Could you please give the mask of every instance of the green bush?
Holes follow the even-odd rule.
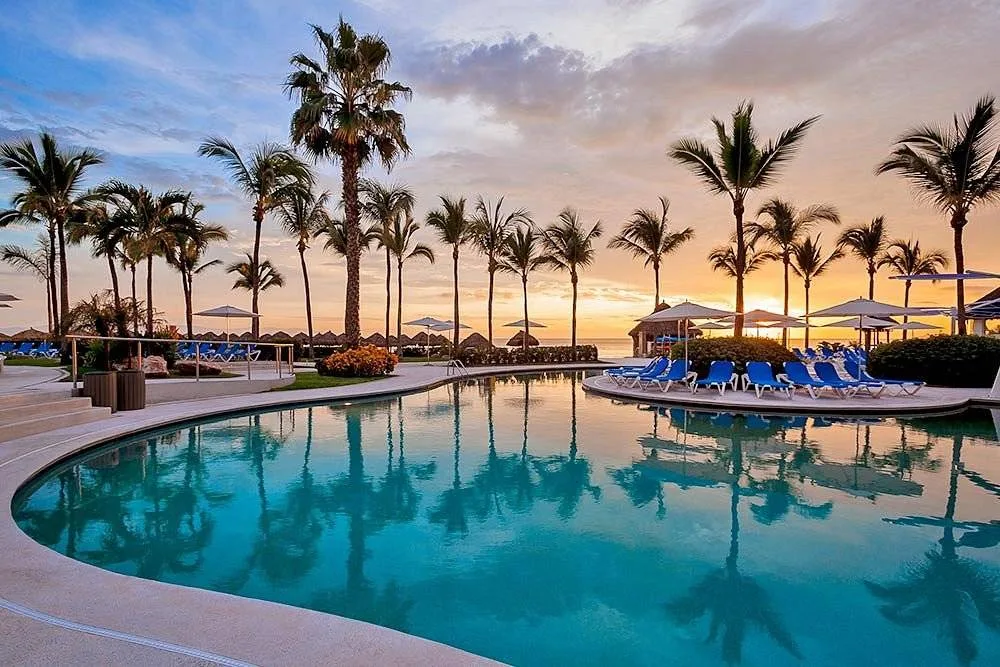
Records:
[[[1000,365],[1000,339],[977,336],[938,335],[929,337],[895,341],[880,346],[871,352],[868,369],[871,374],[880,377],[903,380],[920,380],[932,385],[951,387],[989,387],[993,383]]]
[[[691,369],[701,375],[707,374],[711,362],[717,360],[727,360],[735,363],[737,373],[744,373],[747,361],[764,361],[770,363],[775,373],[783,372],[783,362],[796,360],[795,356],[778,342],[767,338],[747,337],[737,338],[729,337],[692,339],[688,343],[688,356]],[[671,348],[671,359],[684,359],[684,343],[678,343]]]
[[[537,346],[529,347],[526,351],[520,348],[495,347],[489,350],[474,348],[467,348],[460,350],[459,359],[467,366],[514,365],[557,363],[566,363],[574,361],[572,346]],[[598,360],[598,350],[596,346],[590,345],[577,345],[576,362],[592,362]]]

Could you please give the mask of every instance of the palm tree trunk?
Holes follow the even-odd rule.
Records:
[[[493,306],[495,270],[492,265],[492,259],[489,272],[488,293],[488,337],[491,349],[493,345]]]
[[[193,272],[189,273],[188,269],[182,267],[182,284],[184,288],[185,306],[185,322],[187,330],[187,335],[189,339],[193,339]]]
[[[260,287],[259,283],[260,273],[259,268],[260,264],[259,259],[260,240],[263,220],[264,216],[263,204],[259,199],[255,205],[254,214],[255,233],[250,280],[251,294],[252,294],[251,307],[252,313],[258,313],[258,307]],[[259,335],[259,317],[251,318],[251,330],[253,338],[256,340]]]
[[[964,214],[957,212],[952,217],[951,224],[953,231],[956,272],[960,274],[964,273],[964,255],[963,232],[966,222]],[[964,281],[959,279],[956,283],[956,303],[957,327],[958,335],[967,335],[965,312],[965,302]]]
[[[300,262],[303,276],[305,297],[305,307],[306,313],[309,354],[310,359],[314,357],[313,348],[313,324],[312,315],[310,286],[305,257],[305,247],[299,247]]]
[[[453,348],[457,350],[459,342],[460,315],[459,308],[459,247],[456,243],[453,248],[453,278],[454,292],[453,315],[454,328],[453,329]]]
[[[152,297],[153,283],[152,275],[153,265],[153,254],[147,255],[147,263],[146,310],[146,333],[147,337],[152,337],[153,331],[153,301]]]
[[[735,309],[737,313],[734,322],[734,337],[739,338],[743,336],[744,314],[744,279],[746,259],[746,248],[743,218],[744,206],[742,199],[735,199],[733,207],[736,229],[736,274],[735,278],[736,288],[736,298]]]
[[[56,220],[58,242],[58,247],[60,270],[60,329],[61,333],[69,333],[61,329],[68,326],[69,316],[69,281],[64,222],[61,218]]]
[[[397,324],[396,328],[397,334],[397,349],[401,358],[402,356],[401,331],[402,321],[402,310],[403,294],[402,289],[403,285],[402,276],[402,271],[403,263],[400,258],[397,265]],[[428,343],[429,346],[429,338]]]
[[[115,321],[117,329],[117,335],[122,336],[127,336],[127,323],[122,308],[119,283],[113,255],[109,254],[107,259],[111,277],[113,296],[115,311]]]
[[[136,297],[137,297],[136,286],[136,263],[130,263],[131,279],[131,294],[132,302],[133,324],[133,332],[135,336],[138,336],[138,313]]]
[[[578,277],[575,270],[571,273],[572,291],[572,303],[571,326],[571,337],[572,357],[574,361],[577,359],[577,352],[576,348],[577,344],[577,289]]]
[[[654,311],[658,306],[660,302],[660,289],[659,266],[659,262],[655,260],[653,264],[654,276],[655,289],[654,304]]]
[[[806,280],[804,283],[805,293],[805,324],[806,324],[804,336],[804,346],[808,349],[810,340],[809,333],[809,321],[810,303],[809,299],[810,281]]]
[[[904,309],[909,308],[909,300],[910,290],[912,282],[906,279],[904,289]],[[908,332],[905,328],[902,333],[902,339],[906,340],[908,336]],[[908,315],[904,315],[903,320],[904,326],[908,321]]]
[[[782,257],[783,265],[783,314],[786,318],[789,313],[789,276],[790,258],[787,248],[783,253]],[[788,344],[788,328],[782,329],[782,345],[787,348]]]
[[[356,147],[348,147],[342,158],[342,184],[345,214],[347,265],[347,273],[345,303],[345,334],[350,348],[358,347],[361,338],[360,325],[360,213],[358,197],[358,181],[359,161]]]
[[[527,274],[522,274],[522,281],[523,302],[524,320],[525,325],[524,330],[524,334],[522,342],[522,350],[526,353],[528,345],[528,338],[530,334],[530,329],[528,313]]]
[[[53,314],[54,310],[52,300],[53,295],[51,285],[50,285],[48,276],[46,275],[45,279],[46,293],[46,305],[48,326],[47,331],[51,336],[53,333]]]
[[[387,246],[385,249],[386,269],[386,276],[385,280],[386,296],[385,321],[385,347],[388,352],[389,348],[390,323],[391,303],[391,254],[390,250]]]

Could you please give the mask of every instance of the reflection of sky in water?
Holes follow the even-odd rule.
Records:
[[[855,422],[712,415],[616,403],[582,393],[577,376],[473,382],[382,402],[288,410],[220,420],[135,441],[77,462],[46,481],[17,509],[18,521],[33,537],[68,555],[118,572],[293,604],[377,622],[517,664],[799,664],[923,665],[1000,663],[1000,521],[1000,449],[989,413],[969,413],[959,418]]]

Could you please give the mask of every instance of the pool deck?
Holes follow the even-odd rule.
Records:
[[[120,575],[76,561],[36,543],[17,527],[10,508],[16,490],[44,468],[83,449],[139,431],[193,419],[253,409],[338,400],[359,400],[427,389],[456,380],[442,365],[400,364],[394,376],[372,382],[329,389],[273,392],[162,403],[138,411],[117,413],[104,420],[0,443],[0,551],[5,555],[0,561],[0,664],[42,665],[57,664],[236,664],[287,665],[324,664],[453,665],[496,664],[488,660],[445,645],[367,623],[295,607]],[[524,372],[556,371],[600,367],[599,365],[476,368],[457,378]]]

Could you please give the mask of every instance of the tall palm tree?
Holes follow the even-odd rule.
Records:
[[[59,316],[54,322],[54,328],[61,331],[60,322],[66,319],[70,310],[68,264],[66,254],[66,226],[72,215],[77,211],[88,206],[98,199],[92,192],[83,190],[83,183],[88,168],[102,163],[103,159],[98,152],[89,149],[77,150],[61,150],[53,136],[47,133],[40,133],[39,140],[41,155],[31,139],[0,144],[0,168],[10,174],[23,188],[14,195],[12,210],[0,212],[0,228],[32,214],[47,220],[51,227],[51,238],[56,241],[51,253],[59,259]]]
[[[254,243],[251,256],[254,267],[260,263],[260,241],[262,225],[267,214],[277,208],[282,202],[298,192],[312,188],[314,177],[309,167],[288,148],[275,143],[263,142],[253,147],[247,155],[242,155],[234,145],[224,138],[210,137],[201,144],[198,151],[199,155],[219,160],[229,174],[231,180],[253,203]],[[250,287],[252,312],[257,313],[260,286],[254,283]],[[259,334],[259,318],[252,318],[252,334],[255,339]]]
[[[745,257],[748,248],[743,220],[746,198],[751,191],[762,189],[772,184],[778,177],[781,167],[793,157],[807,130],[818,120],[819,116],[809,118],[782,132],[777,139],[761,146],[752,121],[753,103],[743,100],[732,114],[732,127],[728,130],[722,120],[712,118],[717,140],[715,156],[707,145],[695,138],[686,138],[673,143],[669,153],[671,158],[692,170],[713,194],[725,194],[730,198],[735,222],[735,266],[746,266]],[[742,336],[744,303],[744,274],[735,275],[736,293],[734,336]]]
[[[713,248],[708,257],[713,270],[719,271],[732,278],[741,275],[745,276],[756,271],[777,258],[777,254],[768,249],[757,249],[754,244],[748,244],[745,248],[742,263],[735,243]]]
[[[402,272],[404,264],[410,260],[421,257],[434,264],[435,258],[433,250],[428,246],[422,243],[416,242],[414,236],[421,226],[410,216],[406,216],[405,221],[398,217],[391,226],[387,235],[383,236],[380,240],[381,245],[388,248],[396,260],[397,282],[397,345],[401,355],[403,347],[401,333],[402,321],[403,285]]]
[[[538,232],[533,224],[522,224],[517,227],[509,237],[500,264],[500,271],[507,273],[515,274],[520,277],[522,285],[524,328],[524,335],[522,339],[522,349],[527,350],[530,327],[528,311],[528,292],[527,288],[529,273],[545,265],[546,261],[543,252],[544,236]]]
[[[48,242],[47,256],[49,263],[46,286],[48,295],[48,304],[50,321],[49,332],[55,336],[59,334],[60,326],[59,287],[57,283],[59,274],[56,267],[58,259],[56,227],[52,221],[44,219],[33,211],[29,205],[23,203],[17,208],[6,210],[0,210],[0,229],[10,225],[22,226],[45,225]]]
[[[347,242],[345,221],[341,218],[331,218],[320,226],[315,232],[315,238],[326,237],[323,250],[330,250],[341,257],[346,257],[347,251]],[[382,235],[382,228],[373,224],[362,230],[360,245],[363,252],[369,250],[372,244],[378,243]]]
[[[919,241],[896,240],[889,244],[884,254],[879,260],[879,266],[890,267],[897,275],[906,276],[925,274],[935,275],[948,266],[949,260],[947,256],[943,251],[937,250],[924,251],[920,246]],[[904,308],[908,308],[912,280],[906,278],[904,290]],[[905,341],[908,331],[904,329],[902,336]],[[904,315],[903,322],[908,322],[908,316]]]
[[[595,257],[594,241],[603,234],[602,224],[599,220],[588,230],[582,224],[576,210],[567,206],[560,213],[556,222],[548,226],[543,233],[544,261],[545,265],[557,271],[565,271],[569,273],[572,287],[571,344],[573,350],[573,359],[577,359],[577,306],[579,270],[592,264]]]
[[[815,238],[807,237],[793,246],[791,257],[791,267],[795,274],[803,279],[805,294],[805,346],[809,346],[809,319],[810,305],[809,298],[812,281],[826,271],[832,263],[843,257],[843,251],[839,246],[832,252],[825,257],[820,243],[822,234],[817,234]]]
[[[54,317],[59,317],[52,299],[52,288],[50,284],[50,272],[53,260],[48,236],[44,233],[39,233],[33,247],[24,247],[12,244],[5,244],[0,247],[0,261],[8,264],[16,270],[33,276],[46,286],[46,297],[48,328],[50,334],[55,333],[53,329]]]
[[[219,225],[204,223],[198,218],[204,209],[204,205],[195,201],[189,194],[179,209],[178,214],[187,223],[186,228],[178,230],[172,247],[168,247],[167,262],[177,270],[182,280],[182,291],[185,303],[185,320],[188,338],[193,338],[193,280],[195,276],[214,266],[221,265],[221,260],[202,261],[210,243],[229,239],[227,229]]]
[[[790,202],[776,197],[765,202],[756,213],[758,217],[767,216],[767,221],[749,221],[746,226],[752,244],[762,240],[768,242],[776,248],[783,266],[783,314],[787,317],[789,313],[789,279],[791,256],[794,246],[802,240],[815,224],[824,221],[840,225],[840,217],[835,207],[824,204],[815,204],[799,210]],[[782,329],[782,344],[787,346],[788,329]]]
[[[130,272],[131,292],[131,304],[130,311],[132,315],[132,330],[135,337],[139,336],[139,311],[137,298],[136,281],[137,267],[143,261],[142,250],[141,246],[137,243],[131,231],[127,229],[121,242],[120,267]]]
[[[246,260],[230,263],[226,268],[227,273],[236,274],[237,278],[233,285],[233,289],[241,289],[251,292],[256,284],[260,292],[266,291],[273,287],[283,287],[285,283],[283,275],[276,269],[267,258],[261,262],[259,270],[255,270],[255,265],[250,254],[246,252]]]
[[[347,277],[345,307],[345,327],[349,345],[356,346],[360,343],[360,272],[361,238],[359,195],[359,172],[376,157],[388,169],[410,150],[406,139],[404,117],[392,107],[401,99],[409,99],[412,90],[400,83],[383,80],[392,62],[389,47],[380,36],[372,34],[360,35],[341,18],[335,31],[329,32],[313,24],[311,28],[320,52],[318,61],[300,52],[290,58],[293,70],[286,80],[286,89],[290,95],[298,97],[299,105],[291,117],[291,139],[294,145],[303,147],[317,159],[339,160],[341,166],[347,242]]]
[[[668,212],[670,203],[667,198],[660,196],[659,200],[661,207],[660,213],[647,209],[635,209],[622,231],[610,240],[608,247],[625,250],[632,254],[635,258],[642,258],[645,266],[652,266],[654,274],[655,293],[654,300],[654,308],[658,306],[660,299],[660,289],[659,272],[663,257],[679,249],[681,245],[691,240],[695,234],[693,228],[689,227],[679,231],[674,231],[669,227]]]
[[[363,216],[384,233],[388,234],[393,222],[401,215],[411,214],[415,205],[415,195],[406,185],[384,185],[372,179],[365,179],[359,182],[360,205]],[[391,299],[391,254],[387,246],[385,252],[385,264],[386,268],[385,285],[386,300],[385,309],[385,328],[386,350],[389,346]],[[366,230],[362,230],[359,242],[362,251],[368,248],[370,241],[365,242]],[[345,251],[342,255],[347,258],[346,244],[347,240],[345,220],[343,222]]]
[[[306,316],[310,358],[313,356],[313,325],[310,286],[305,253],[309,247],[309,243],[319,229],[324,228],[331,220],[326,208],[330,195],[327,190],[317,195],[310,191],[300,191],[280,204],[277,210],[279,221],[285,233],[294,238],[299,255],[304,284]]]
[[[874,299],[875,276],[880,265],[879,262],[889,243],[889,239],[884,216],[878,216],[867,224],[853,226],[843,231],[838,240],[838,245],[865,263],[869,280],[868,285],[868,299]]]
[[[452,199],[443,195],[439,197],[443,206],[428,213],[426,219],[427,225],[436,230],[439,240],[443,243],[452,246],[453,272],[453,349],[457,351],[459,343],[460,316],[459,301],[459,250],[473,235],[476,225],[475,221],[466,211],[466,201],[464,197]]]
[[[67,229],[67,239],[70,244],[77,245],[89,240],[91,244],[91,255],[95,258],[104,258],[108,264],[111,280],[113,301],[117,313],[122,314],[121,295],[116,265],[121,252],[119,245],[128,233],[127,222],[122,216],[110,213],[105,203],[96,203],[85,209],[77,212],[69,222]],[[124,322],[119,321],[119,335],[127,335]]]
[[[994,97],[988,94],[978,101],[970,114],[962,117],[955,115],[951,127],[919,126],[909,130],[897,140],[895,150],[876,169],[877,174],[896,172],[912,183],[919,194],[948,216],[953,233],[956,272],[965,273],[963,234],[970,211],[978,205],[998,202],[1000,198],[1000,146],[995,135],[997,116]],[[958,332],[961,336],[966,333],[964,281],[956,281]]]
[[[495,273],[500,270],[501,260],[509,235],[517,224],[532,224],[527,211],[519,208],[505,215],[502,212],[504,197],[499,197],[495,204],[483,199],[480,195],[477,199],[472,232],[472,239],[480,253],[486,257],[488,277],[487,321],[488,337],[491,347],[493,343],[493,305]]]

